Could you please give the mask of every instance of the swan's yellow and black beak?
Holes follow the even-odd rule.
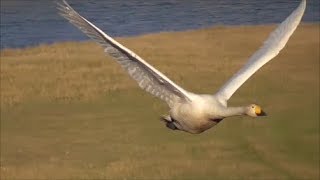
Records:
[[[258,114],[256,115],[259,116],[267,116],[267,114],[265,112],[261,110],[262,111]]]
[[[260,108],[262,107],[256,106],[255,111],[256,115],[259,116],[267,116],[267,114]]]

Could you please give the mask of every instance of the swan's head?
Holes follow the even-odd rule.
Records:
[[[261,107],[255,104],[252,104],[248,106],[247,109],[246,113],[247,115],[252,117],[265,116],[267,115],[262,109]]]

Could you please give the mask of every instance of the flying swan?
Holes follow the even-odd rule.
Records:
[[[226,117],[245,115],[253,117],[265,116],[266,114],[261,107],[255,104],[251,104],[247,106],[237,107],[228,107],[227,102],[239,87],[261,67],[276,56],[282,50],[300,22],[305,10],[306,4],[306,0],[302,0],[299,6],[292,12],[290,16],[286,18],[268,38],[260,49],[251,56],[246,64],[228,81],[224,84],[216,94],[195,94],[187,91],[179,86],[136,54],[106,34],[100,29],[79,14],[64,0],[60,3],[57,3],[59,12],[62,16],[88,36],[97,42],[103,47],[105,52],[114,58],[128,73],[138,84],[141,88],[166,102],[170,108],[169,115],[161,117],[167,127],[173,130],[179,130],[195,134],[201,133],[214,126]]]

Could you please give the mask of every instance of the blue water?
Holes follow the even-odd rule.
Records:
[[[164,31],[179,31],[189,29],[196,29],[216,25],[241,25],[278,23],[282,21],[297,7],[300,2],[299,0],[269,0],[267,1],[259,0],[193,0],[180,1],[178,0],[129,0],[125,1],[115,0],[69,0],[68,2],[82,15],[91,21],[103,30],[112,36],[129,36]],[[1,49],[6,48],[13,48],[38,45],[39,44],[61,41],[87,40],[87,37],[57,14],[56,6],[53,0],[1,0]],[[307,9],[303,18],[303,22],[319,22],[319,0],[307,0]]]

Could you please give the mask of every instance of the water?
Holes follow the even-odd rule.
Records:
[[[185,1],[173,0],[132,0],[128,1],[110,0],[69,0],[69,3],[82,15],[112,36],[130,36],[163,31],[179,31],[189,29],[196,29],[216,25],[241,25],[278,23],[282,21],[297,7],[300,2],[299,0],[270,0],[266,1],[258,0],[226,0],[222,1],[214,0]],[[13,48],[38,45],[39,44],[61,41],[87,40],[88,38],[57,14],[56,6],[53,0],[43,0],[39,1],[31,0],[1,0],[1,49],[6,48]],[[303,20],[305,22],[319,22],[319,0],[307,0],[307,8]]]

